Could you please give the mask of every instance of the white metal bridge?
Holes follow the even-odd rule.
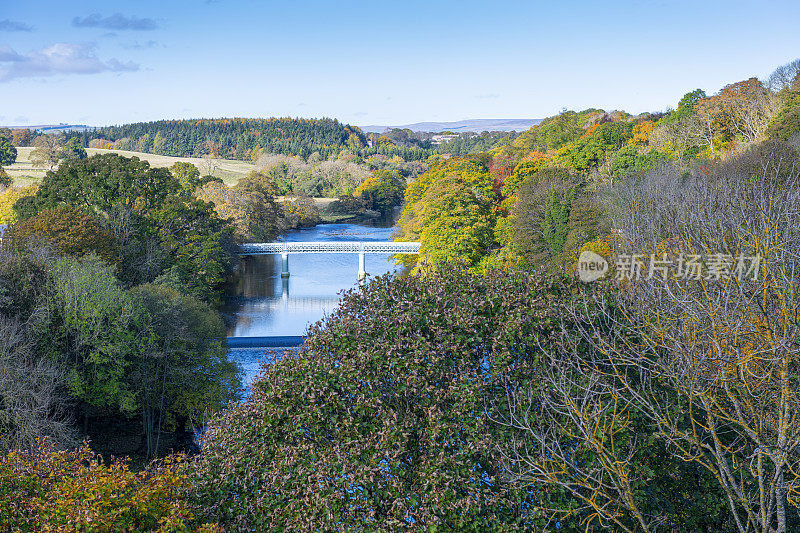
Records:
[[[359,257],[359,267],[358,276],[361,281],[366,276],[365,265],[365,254],[370,253],[397,254],[419,254],[420,248],[420,242],[367,241],[359,241],[343,242],[290,242],[250,243],[241,245],[239,254],[244,256],[253,255],[282,254],[282,271],[281,275],[284,279],[289,277],[288,257],[289,253],[357,253]]]
[[[362,241],[352,242],[287,242],[253,243],[240,245],[240,255],[250,255],[296,253],[390,253],[419,254],[420,242],[403,242],[381,241],[366,242]]]

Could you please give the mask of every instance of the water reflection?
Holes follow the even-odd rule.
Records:
[[[281,263],[279,255],[252,256],[243,259],[234,285],[229,293],[226,313],[233,317],[228,336],[304,335],[308,326],[333,311],[338,303],[341,291],[357,286],[358,254],[289,254],[290,279],[282,280],[280,275]],[[325,224],[310,229],[294,231],[284,237],[288,241],[389,241],[393,232],[393,227],[371,227],[353,224]],[[366,269],[369,275],[374,276],[394,271],[398,268],[389,254],[366,254]]]

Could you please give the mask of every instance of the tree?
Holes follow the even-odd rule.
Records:
[[[48,312],[37,329],[39,349],[69,370],[68,391],[78,403],[78,411],[84,416],[84,429],[94,409],[109,409],[117,413],[129,414],[135,412],[137,407],[136,391],[128,384],[126,376],[136,356],[141,341],[133,326],[137,317],[134,302],[125,292],[109,267],[94,256],[81,260],[66,258],[54,262],[48,269],[49,285],[46,303]]]
[[[800,461],[800,428],[796,416],[799,401],[796,390],[798,352],[795,341],[799,332],[793,317],[800,307],[795,296],[798,216],[792,205],[800,185],[796,163],[777,161],[786,155],[777,151],[762,158],[761,173],[752,174],[727,166],[716,167],[688,181],[672,169],[651,177],[663,182],[654,187],[652,182],[628,189],[619,201],[620,223],[631,221],[631,195],[644,199],[636,204],[649,207],[635,217],[653,220],[627,231],[625,247],[652,248],[659,242],[667,253],[725,254],[761,257],[752,275],[741,277],[732,268],[730,277],[708,275],[708,259],[698,280],[643,280],[632,285],[625,295],[637,324],[637,338],[611,348],[620,365],[637,365],[650,375],[657,375],[677,393],[678,402],[665,403],[665,399],[640,389],[637,400],[678,457],[696,462],[712,474],[725,493],[734,528],[740,531],[788,531],[790,518],[798,519],[794,495],[800,486],[796,468]],[[684,420],[670,415],[676,408],[689,415]],[[623,386],[632,388],[636,385],[623,379]],[[788,177],[780,168],[790,168]]]
[[[15,450],[0,456],[0,528],[10,531],[133,531],[214,533],[219,529],[208,523],[191,528],[192,518],[184,493],[187,488],[186,463],[182,456],[171,456],[149,465],[142,471],[134,471],[126,460],[105,461],[91,450],[88,442],[68,451],[56,451],[48,439],[41,439],[35,449],[27,451]]]
[[[149,164],[136,158],[127,158],[114,154],[101,154],[82,160],[66,161],[55,171],[48,172],[35,196],[22,199],[15,204],[15,211],[23,221],[46,209],[51,209],[61,204],[68,204],[96,217],[102,227],[116,238],[121,250],[120,274],[125,283],[136,284],[154,280],[162,274],[181,281],[196,296],[202,299],[214,299],[230,268],[234,250],[233,228],[215,214],[211,204],[179,193],[183,190],[177,179],[166,168],[150,168]]]
[[[510,477],[531,490],[566,494],[565,498],[542,502],[543,512],[562,529],[580,531],[609,530],[630,532],[667,530],[684,532],[729,530],[733,526],[725,512],[725,495],[710,473],[697,464],[671,455],[669,446],[652,426],[649,415],[638,407],[636,394],[620,386],[615,372],[628,372],[622,378],[663,396],[665,401],[673,401],[657,380],[644,378],[637,367],[618,365],[597,340],[632,338],[635,334],[631,324],[615,310],[618,300],[601,286],[592,293],[576,286],[561,304],[561,315],[551,331],[535,332],[531,342],[541,347],[542,355],[527,375],[516,369],[500,378],[507,395],[488,412],[492,421],[513,431],[513,436],[497,444],[504,458],[504,467]],[[681,419],[680,407],[676,406],[672,416]]]
[[[775,93],[800,87],[800,58],[793,61],[779,67],[774,70],[769,77],[767,82],[767,86],[771,91]]]
[[[580,182],[566,170],[554,168],[541,170],[527,178],[519,188],[517,201],[512,212],[512,232],[514,249],[532,264],[545,265],[550,268],[563,267],[566,262],[567,243],[570,232],[570,218],[573,205],[581,193]]]
[[[88,156],[86,151],[81,144],[79,137],[72,137],[63,147],[59,156],[59,160],[65,160],[86,159]]]
[[[722,108],[727,117],[733,131],[746,142],[751,142],[756,140],[761,136],[769,121],[778,111],[779,100],[756,78],[746,80],[725,86],[719,93]]]
[[[383,212],[388,212],[395,207],[402,203],[406,184],[405,180],[398,171],[377,170],[357,187],[355,191],[355,195],[360,196],[362,200],[368,208],[374,209]]]
[[[221,218],[231,219],[236,226],[238,235],[243,239],[254,239],[258,242],[267,242],[273,240],[278,234],[282,211],[274,199],[275,187],[270,177],[262,172],[252,172],[242,179],[232,188],[219,181],[211,181],[201,188],[198,193],[199,197],[214,204],[214,209]]]
[[[14,207],[19,200],[26,197],[35,195],[38,188],[36,185],[23,188],[10,187],[0,193],[0,224],[11,224],[15,222],[17,217]]]
[[[0,186],[7,188],[12,187],[10,186],[14,183],[12,179],[1,166],[0,168]]]
[[[729,163],[707,167],[702,174],[686,176],[679,168],[667,167],[618,186],[613,204],[615,227],[626,228],[617,240],[617,252],[651,254],[662,260],[701,257],[691,276],[670,275],[636,276],[578,295],[572,311],[564,315],[576,328],[558,341],[545,343],[557,364],[534,382],[542,384],[526,399],[523,387],[513,387],[507,423],[520,430],[519,439],[529,438],[527,447],[508,447],[509,464],[532,481],[563,487],[579,497],[596,518],[624,530],[653,530],[665,523],[663,516],[644,507],[637,486],[655,475],[649,463],[643,471],[640,464],[654,443],[662,447],[659,454],[698,470],[682,479],[701,479],[714,495],[707,505],[723,511],[714,530],[780,532],[794,530],[800,522],[796,495],[800,488],[800,424],[798,420],[797,324],[798,302],[795,296],[799,219],[793,204],[800,187],[795,156],[784,151],[762,151],[760,172]],[[731,258],[726,274],[713,265]],[[552,388],[554,394],[543,401],[542,388]]]
[[[111,265],[119,261],[119,247],[113,234],[102,228],[97,218],[89,215],[77,208],[66,204],[61,204],[54,208],[42,210],[33,217],[17,223],[9,231],[8,238],[19,246],[28,246],[31,241],[41,241],[55,246],[59,253],[75,257],[83,257],[91,254],[95,254]]]
[[[151,459],[158,452],[162,428],[166,426],[185,431],[187,425],[200,425],[206,414],[216,412],[238,396],[241,384],[237,365],[227,359],[227,348],[225,344],[225,328],[219,315],[206,305],[169,287],[147,284],[132,289],[130,294],[142,312],[137,327],[141,341],[141,352],[132,365],[127,378],[136,392],[142,419],[146,456]]]
[[[25,127],[21,129],[16,129],[12,130],[12,145],[22,147],[28,146],[33,138],[33,132]]]
[[[285,198],[280,207],[282,211],[282,216],[279,222],[281,229],[301,228],[312,227],[319,223],[321,219],[319,209],[311,196],[301,195],[293,198]]]
[[[191,193],[208,181],[200,178],[200,172],[194,164],[180,161],[175,163],[170,167],[170,171],[179,182],[184,191]]]
[[[523,359],[534,362],[539,348],[529,341],[535,332],[546,332],[556,318],[563,288],[556,280],[519,273],[494,272],[485,277],[446,267],[420,277],[380,277],[356,292],[348,293],[332,316],[312,328],[302,354],[287,354],[273,365],[266,365],[248,400],[232,406],[211,422],[194,470],[194,498],[197,515],[235,531],[263,530],[306,531],[396,530],[511,531],[540,529],[549,522],[541,507],[560,496],[544,488],[528,491],[512,485],[500,467],[494,445],[510,435],[487,421],[484,407],[504,394],[494,377]]]
[[[34,148],[31,152],[30,157],[31,162],[36,166],[45,167],[51,170],[58,164],[61,156],[61,145],[57,136],[48,134],[37,136],[34,141]]]
[[[436,181],[427,190],[421,202],[422,208],[422,229],[420,233],[420,247],[419,265],[426,264],[431,265],[448,261],[462,262],[474,267],[487,252],[492,242],[494,221],[492,216],[491,207],[487,199],[479,196],[465,179],[457,175],[452,175]]]
[[[17,155],[17,151],[15,147],[11,144],[10,140],[5,137],[0,136],[0,167],[13,164],[16,160]]]
[[[76,444],[69,407],[69,400],[63,392],[68,380],[67,370],[53,360],[41,358],[37,355],[33,337],[25,324],[16,319],[3,316],[0,320],[0,414],[0,449],[4,453],[10,450],[34,451],[40,441],[46,438],[57,447],[70,447]],[[7,264],[3,267],[3,281],[8,282],[10,273]],[[6,289],[4,296],[8,302],[11,292]],[[7,305],[3,311],[11,311]]]

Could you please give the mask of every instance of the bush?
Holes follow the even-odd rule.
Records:
[[[91,451],[87,442],[72,452],[59,452],[49,447],[47,441],[41,441],[37,449],[29,453],[14,451],[0,457],[0,529],[5,531],[76,531],[115,532],[119,531],[198,532],[220,531],[215,526],[208,524],[193,528],[188,525],[193,518],[182,495],[187,487],[184,460],[179,456],[172,456],[153,464],[143,472],[132,472],[125,461],[114,461],[107,463]]]

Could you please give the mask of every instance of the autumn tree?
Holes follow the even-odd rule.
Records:
[[[35,195],[38,188],[36,185],[23,188],[17,187],[10,187],[0,193],[0,224],[11,224],[16,221],[17,217],[14,207],[17,201],[26,197]]]
[[[23,147],[28,146],[33,138],[33,132],[26,128],[12,130],[12,137],[11,141],[14,146],[18,146]]]
[[[88,442],[67,451],[54,449],[50,440],[40,439],[33,450],[15,450],[0,456],[0,528],[9,531],[148,531],[163,533],[178,531],[204,533],[219,531],[213,524],[192,525],[193,517],[188,507],[185,492],[188,487],[185,457],[171,456],[149,465],[141,471],[132,468],[128,461],[119,459],[107,461],[91,450]]]
[[[387,212],[402,203],[406,184],[405,180],[398,171],[379,170],[376,171],[356,188],[355,195],[360,197],[366,207],[383,212]]]
[[[10,230],[9,238],[20,245],[28,246],[30,242],[37,241],[52,245],[62,254],[77,257],[82,257],[93,253],[112,265],[119,261],[119,248],[115,236],[101,226],[97,218],[89,215],[77,208],[67,204],[60,204],[54,208],[42,210],[34,216],[16,224]]]
[[[457,175],[452,175],[436,181],[426,191],[421,201],[422,207],[422,228],[420,234],[421,247],[419,260],[420,264],[434,265],[440,262],[457,261],[474,267],[488,251],[492,243],[494,221],[489,199],[476,193],[465,178]]]
[[[213,203],[215,210],[220,217],[232,220],[236,226],[238,235],[243,239],[261,242],[267,242],[272,240],[277,236],[282,216],[282,211],[275,201],[275,187],[270,177],[264,173],[255,171],[241,179],[235,186],[230,187],[219,181],[211,181],[198,190],[198,196],[206,201]]]
[[[721,107],[729,122],[734,133],[746,142],[752,142],[760,138],[769,121],[778,110],[778,100],[756,77],[725,86],[719,93]]]
[[[704,172],[687,176],[680,169],[668,167],[620,185],[613,204],[615,226],[625,230],[618,235],[617,253],[640,253],[673,263],[674,270],[650,276],[645,272],[577,296],[566,318],[574,329],[557,343],[542,344],[558,364],[551,372],[546,368],[529,398],[525,388],[514,388],[507,423],[519,429],[517,444],[506,448],[510,468],[533,481],[564,488],[581,499],[598,524],[614,524],[617,529],[647,531],[670,525],[661,512],[644,505],[636,485],[653,482],[652,459],[663,457],[699,470],[683,479],[705,479],[708,514],[719,513],[716,530],[783,532],[796,529],[799,522],[796,493],[800,490],[800,429],[797,388],[798,326],[793,318],[800,310],[795,294],[800,221],[793,204],[800,188],[795,155],[774,151],[761,152],[760,167],[713,166]],[[696,256],[698,265],[680,273],[678,261]],[[541,388],[554,392],[543,402]],[[662,452],[646,451],[656,442]]]

